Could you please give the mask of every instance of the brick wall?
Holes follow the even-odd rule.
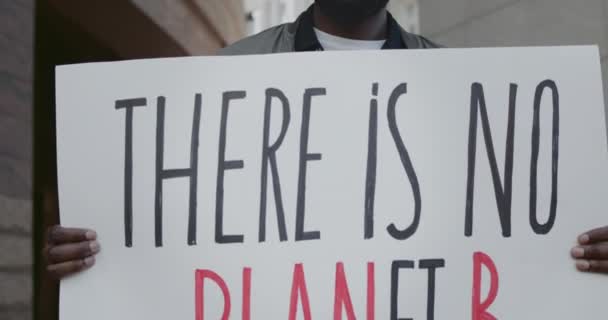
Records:
[[[435,41],[450,47],[518,46],[599,44],[602,58],[605,98],[608,103],[608,0],[443,0],[420,0],[420,14],[421,32]]]
[[[32,225],[31,184],[32,134],[31,126],[32,116],[32,65],[33,43],[33,0],[21,0],[17,1],[0,1],[0,319],[6,320],[31,319],[32,291],[32,252],[31,235]]]

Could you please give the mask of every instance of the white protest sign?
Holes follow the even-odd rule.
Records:
[[[578,273],[568,253],[579,233],[608,223],[608,166],[599,57],[597,47],[559,47],[551,48],[467,49],[308,53],[237,57],[199,57],[61,66],[57,70],[57,129],[59,190],[62,225],[96,229],[102,248],[94,268],[61,282],[61,320],[101,319],[489,319],[574,319],[604,317],[608,281],[607,277]]]

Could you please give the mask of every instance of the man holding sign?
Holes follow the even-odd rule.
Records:
[[[276,27],[244,40],[222,50],[223,55],[255,54],[328,50],[389,49],[415,49],[436,48],[437,46],[425,38],[410,34],[401,29],[385,8],[388,0],[316,0],[314,5],[299,17],[296,22]],[[505,180],[503,185],[498,173],[487,116],[485,110],[484,87],[480,84],[473,84],[471,92],[471,120],[468,161],[467,200],[465,235],[470,238],[473,232],[473,201],[475,169],[475,147],[477,131],[483,132],[491,168],[503,237],[511,237],[510,215],[511,205],[507,195],[507,169],[509,161],[505,160]],[[94,256],[101,251],[95,230],[68,228],[57,226],[49,230],[48,241],[45,253],[48,259],[47,270],[59,279],[89,268],[96,262]],[[602,227],[584,233],[576,239],[578,244],[569,251],[575,261],[576,268],[581,271],[608,274],[608,227]],[[415,196],[418,185],[408,153],[401,139],[395,122],[391,122],[391,106],[394,108],[398,98],[406,93],[406,85],[396,87],[390,94],[388,125],[413,190],[415,201],[419,207],[420,195]],[[365,222],[365,239],[374,238],[373,219],[373,212],[375,189],[375,165],[376,161],[375,156],[367,158],[367,175],[365,196],[366,218],[369,210],[371,218]],[[397,277],[401,269],[427,269],[429,273],[429,284],[434,279],[436,270],[445,266],[445,262],[434,259],[421,259],[415,264],[410,261],[394,261],[392,267],[392,275]],[[482,318],[492,317],[486,310],[496,296],[492,279],[487,300],[480,297],[481,284],[474,295],[473,310]],[[482,266],[487,268],[493,276],[497,276],[496,267],[490,257],[478,251],[475,256],[475,277],[480,279]],[[292,298],[295,292],[305,296],[306,286],[303,282],[303,269],[296,267],[294,271]],[[197,276],[202,288],[202,280],[206,278],[220,285],[226,298],[222,278],[208,270],[202,270]],[[540,100],[544,91],[552,91],[557,97],[557,86],[548,80],[538,85],[536,98],[540,109]],[[393,238],[403,240],[409,238],[416,230],[417,225],[409,233],[392,225],[388,232]],[[543,225],[531,217],[531,226],[536,234],[548,234],[551,230],[549,223]],[[353,317],[348,292],[341,291],[341,295],[336,292],[336,300],[345,303],[349,320]],[[117,101],[116,108],[132,108],[136,106],[145,106],[144,101],[123,100],[124,107]],[[304,150],[307,158],[300,162],[300,172],[306,165],[306,161],[321,160],[321,154],[308,153]],[[313,231],[303,232],[300,239],[296,232],[296,241],[309,239],[320,239],[320,234]],[[268,91],[266,96],[269,102],[273,98],[286,102],[287,98],[279,91]],[[336,291],[343,278],[344,267],[341,263],[336,268]],[[231,238],[227,235],[218,238],[216,233],[216,243],[240,242],[237,236]],[[313,96],[321,96],[325,94],[322,89],[305,95],[304,99],[310,103]],[[378,102],[373,102],[378,97],[379,85],[375,82],[372,87],[372,106]],[[275,180],[276,161],[270,156],[270,174]],[[397,310],[391,302],[391,318],[396,319]],[[232,96],[232,100],[244,99],[246,95],[238,93]],[[516,95],[517,89],[513,84],[511,90],[511,102]],[[398,289],[391,288],[391,299],[396,299]],[[225,97],[226,114],[222,116],[223,122],[227,117],[227,104],[230,99]],[[162,242],[156,233],[156,247],[163,246]],[[480,127],[477,128],[478,105],[481,119]],[[279,226],[282,241],[288,237]],[[126,247],[132,246],[131,239],[127,235]],[[307,302],[303,301],[304,314],[307,315]],[[477,149],[483,152],[483,144],[481,140]],[[197,318],[203,307],[197,305]],[[538,259],[543,260],[543,252],[538,252]],[[260,243],[265,239],[260,229]],[[196,237],[187,241],[193,246]],[[433,294],[429,288],[429,305]],[[368,319],[373,319],[370,313],[368,301]],[[555,216],[550,216],[551,224],[555,222]],[[538,162],[538,142],[535,156]],[[298,205],[302,194],[298,190]],[[290,309],[290,317],[294,316],[294,309]],[[509,114],[509,119],[515,121],[514,115]],[[269,152],[277,152],[270,145]],[[426,316],[431,318],[433,313],[429,311]],[[513,170],[513,160],[511,155],[511,170]],[[556,151],[553,163],[557,162]],[[370,117],[370,128],[374,117]],[[557,172],[557,164],[552,168]],[[392,119],[396,118],[393,109]],[[566,253],[570,248],[563,247]],[[537,186],[535,180],[530,184]],[[370,148],[376,144],[370,142]],[[298,208],[298,220],[301,212]],[[276,148],[281,144],[277,141]],[[413,220],[420,220],[419,216]],[[368,282],[370,273],[368,268]]]

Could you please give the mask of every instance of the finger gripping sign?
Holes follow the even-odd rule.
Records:
[[[367,319],[575,319],[603,317],[608,277],[577,272],[568,252],[582,231],[606,224],[608,168],[598,47],[554,47],[309,53],[234,57],[200,57],[70,65],[57,68],[57,132],[59,187],[62,225],[96,229],[102,249],[93,268],[61,282],[60,319]]]

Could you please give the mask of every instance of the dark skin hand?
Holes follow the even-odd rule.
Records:
[[[572,248],[571,253],[572,257],[576,260],[576,266],[579,271],[586,272],[591,272],[608,274],[608,226],[591,230],[583,234],[578,237],[578,246]]]
[[[46,244],[43,253],[47,263],[46,269],[53,278],[60,279],[87,269],[91,267],[96,262],[94,257],[100,250],[99,244],[96,240],[97,236],[93,230],[72,228],[66,228],[59,226],[54,226],[47,230]]]
[[[60,279],[87,269],[94,265],[95,261],[94,257],[100,250],[100,246],[96,239],[97,235],[93,230],[70,228],[66,228],[59,226],[55,226],[48,229],[47,243],[43,252],[47,262],[47,270],[55,279]],[[578,237],[578,245],[571,250],[571,255],[576,261],[576,267],[579,271],[597,273],[608,274],[608,226],[588,231]]]

